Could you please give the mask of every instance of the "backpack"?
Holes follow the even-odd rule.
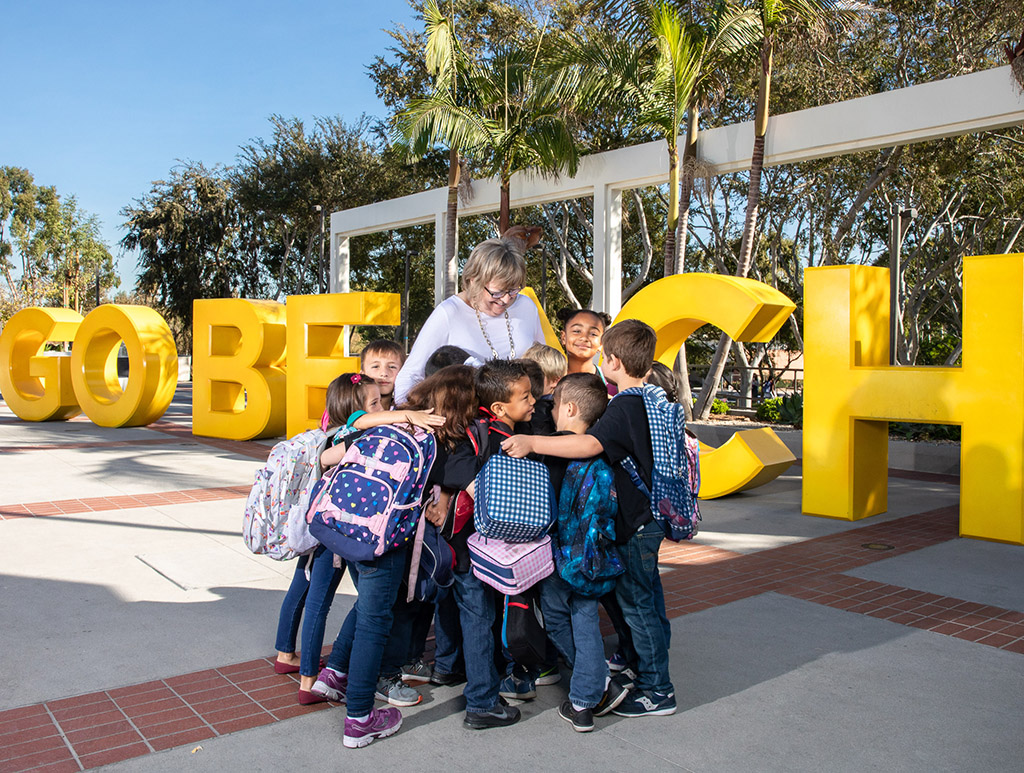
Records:
[[[652,384],[628,389],[619,394],[638,394],[642,396],[650,427],[654,464],[650,490],[643,482],[634,459],[628,457],[621,462],[633,482],[650,500],[653,516],[663,527],[669,540],[678,541],[691,539],[696,535],[701,518],[697,501],[700,484],[699,461],[699,444],[696,437],[686,431],[684,409],[680,404],[668,402],[663,389]]]
[[[575,461],[569,464],[562,484],[557,525],[557,548],[555,552],[555,562],[560,576],[578,596],[597,598],[613,590],[618,576],[624,572],[624,567],[615,545],[615,521],[618,509],[612,470],[604,460],[596,459],[592,461]]]
[[[419,522],[410,557],[410,565],[407,577],[407,602],[418,601],[435,603],[443,589],[450,588],[454,583],[454,570],[456,562],[454,550],[441,535],[441,530],[421,516]]]
[[[428,477],[436,456],[436,442],[433,434],[416,429],[411,434],[390,424],[368,430],[351,441],[342,460],[324,475],[314,488],[307,516],[310,533],[330,550],[345,559],[360,562],[371,561],[388,551],[404,546],[413,536],[420,514]]]
[[[525,592],[511,596],[505,596],[501,632],[502,645],[513,662],[523,666],[543,665],[547,655],[547,636],[540,604],[538,588],[536,586]]]
[[[525,458],[512,458],[503,451],[491,456],[477,475],[475,485],[474,523],[476,531],[484,537],[514,543],[528,542],[538,539],[549,529],[557,512],[557,504],[547,467],[541,462]]]
[[[313,488],[321,474],[319,459],[327,441],[327,434],[318,428],[301,433],[274,445],[264,466],[258,470],[244,509],[242,535],[246,545],[253,553],[266,555],[274,560],[288,560],[309,550],[318,544],[305,529],[305,515]]]
[[[467,545],[470,555],[473,574],[479,579],[504,594],[519,594],[554,572],[551,537],[546,534],[538,540],[522,543],[510,543],[502,540],[488,539],[478,532],[468,536]]]

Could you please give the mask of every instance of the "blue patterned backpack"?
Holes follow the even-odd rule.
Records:
[[[682,405],[668,401],[662,388],[647,384],[642,387],[635,387],[622,391],[620,395],[640,395],[643,399],[650,429],[654,463],[652,474],[652,485],[649,490],[640,475],[635,460],[629,456],[621,462],[634,484],[649,498],[654,519],[662,525],[668,538],[677,541],[692,539],[698,531],[698,523],[701,519],[697,499],[700,486],[699,459],[699,445],[695,437],[688,436],[685,426],[685,415]]]
[[[568,465],[561,488],[556,535],[555,563],[560,577],[580,596],[597,598],[613,590],[618,576],[625,571],[615,544],[615,522],[618,506],[611,467],[600,458],[590,461],[573,461]]]
[[[414,535],[422,507],[428,477],[436,455],[436,442],[433,434],[417,429],[411,433],[389,425],[370,429],[351,440],[340,463],[325,474],[313,489],[308,515],[310,533],[330,550],[345,559],[362,562],[373,560],[386,552],[404,546]]]

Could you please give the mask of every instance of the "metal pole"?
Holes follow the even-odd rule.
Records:
[[[407,250],[405,254],[404,273],[404,286],[402,302],[402,330],[403,344],[407,354],[409,351],[409,316],[410,274],[411,255]]]
[[[319,213],[320,217],[319,245],[318,278],[319,291],[321,294],[325,292],[326,278],[324,255],[325,217],[325,213],[322,205],[315,205],[314,210]]]
[[[546,294],[547,282],[547,252],[546,247],[541,248],[542,262],[541,287],[541,305],[545,315],[547,312]]]
[[[898,365],[898,339],[901,328],[899,298],[901,251],[901,207],[897,204],[893,203],[890,208],[890,354],[890,365]]]

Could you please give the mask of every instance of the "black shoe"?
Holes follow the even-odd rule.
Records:
[[[509,706],[503,699],[499,699],[499,704],[493,709],[487,712],[473,712],[467,711],[464,720],[464,726],[470,729],[479,730],[512,725],[519,721],[521,715],[518,708]]]
[[[633,670],[627,667],[620,672],[612,676],[610,679],[628,691],[634,689],[637,676]]]
[[[569,700],[565,700],[560,706],[558,712],[559,716],[572,724],[574,730],[578,732],[589,732],[594,729],[593,712],[591,709],[584,709],[577,711]]]
[[[603,716],[609,713],[621,703],[628,696],[629,692],[615,677],[612,677],[600,701],[593,709],[594,716]]]
[[[430,684],[436,686],[454,686],[466,682],[466,674],[459,672],[450,673],[433,671],[429,680]]]

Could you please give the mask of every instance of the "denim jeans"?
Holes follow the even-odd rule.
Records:
[[[660,692],[673,691],[668,668],[668,653],[671,631],[665,610],[664,596],[658,568],[658,553],[664,534],[662,527],[654,520],[640,528],[619,551],[626,571],[618,580],[616,594],[626,621],[631,631],[638,662],[637,687]]]
[[[632,641],[632,635],[623,615],[622,610],[614,590],[599,598],[600,603],[604,608],[617,636],[617,651],[621,653],[629,667],[636,671],[638,660]]]
[[[459,616],[459,609],[456,603],[454,587],[443,591],[437,600],[434,621],[435,645],[434,670],[440,673],[449,674],[465,671],[462,655],[462,634]]]
[[[463,637],[463,652],[465,661],[467,681],[464,691],[467,712],[488,712],[498,705],[499,678],[495,663],[495,647],[493,629],[495,617],[495,592],[483,583],[470,572],[455,574],[454,594],[459,613]]]
[[[400,588],[405,566],[405,549],[391,551],[370,562],[347,562],[353,578],[357,584],[358,594],[356,603],[346,618],[328,661],[330,667],[348,674],[347,702],[349,715],[356,717],[368,715],[373,708],[374,696],[386,645],[390,637],[393,619],[393,608]]]
[[[570,701],[580,708],[592,708],[599,703],[605,690],[608,672],[600,626],[597,599],[577,596],[556,572],[543,580],[540,589],[542,609],[549,638],[553,641],[573,669],[569,692]]]
[[[290,587],[282,603],[279,619],[276,648],[280,652],[294,652],[299,624],[303,616],[300,674],[304,676],[316,676],[319,671],[319,661],[322,648],[327,617],[344,570],[333,568],[333,554],[320,545],[313,553],[298,558]],[[308,580],[306,576],[307,566],[311,572]]]

